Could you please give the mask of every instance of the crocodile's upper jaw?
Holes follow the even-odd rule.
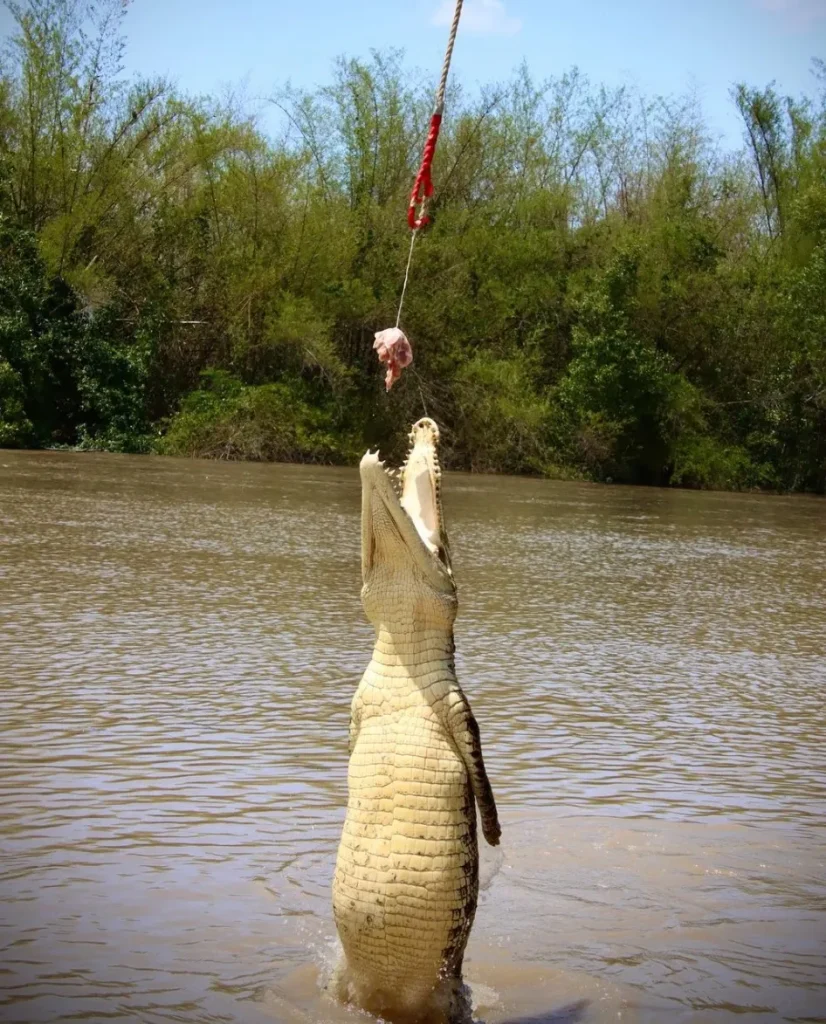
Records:
[[[453,586],[448,543],[443,518],[441,500],[441,471],[438,457],[439,429],[430,418],[423,418],[413,425],[409,436],[411,445],[406,461],[398,472],[387,470],[376,454],[368,452],[361,461],[363,502],[362,515],[362,557],[365,582],[370,571],[378,563],[391,564],[412,558],[441,589]],[[373,504],[378,499],[381,505]]]

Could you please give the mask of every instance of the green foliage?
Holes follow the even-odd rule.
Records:
[[[580,464],[596,477],[635,482],[667,483],[675,440],[685,431],[700,425],[699,397],[695,389],[681,374],[670,371],[668,358],[651,343],[633,332],[624,306],[634,306],[637,264],[622,253],[607,273],[599,289],[582,301],[579,322],[573,329],[572,358],[556,390],[560,447],[569,461]]]
[[[459,367],[454,386],[457,428],[465,444],[465,458],[473,471],[524,473],[542,472],[552,458],[548,435],[550,408],[546,399],[537,393],[535,387],[536,374],[524,359],[497,359],[490,353],[482,351]]]
[[[23,401],[24,390],[20,375],[4,360],[0,359],[0,447],[25,447],[31,442],[33,427],[25,413]]]
[[[759,477],[746,451],[739,447],[726,447],[712,436],[687,433],[678,437],[675,445],[673,470],[671,476],[671,484],[707,489],[736,490],[758,485]]]
[[[387,397],[372,347],[373,333],[394,323],[410,244],[404,214],[428,123],[433,83],[409,76],[398,52],[339,60],[329,85],[308,92],[284,89],[274,98],[285,128],[276,141],[267,138],[236,103],[184,97],[163,81],[126,82],[122,73],[122,0],[17,0],[9,5],[17,26],[0,73],[0,444],[68,445],[129,451],[160,450],[225,457],[351,461],[369,444],[395,451],[423,406],[442,423],[447,466],[465,469],[540,473],[688,486],[826,491],[826,98],[785,97],[776,87],[738,86],[732,96],[743,123],[743,150],[721,154],[692,98],[648,100],[631,90],[594,87],[577,70],[537,83],[524,66],[508,81],[469,99],[454,83],[434,167],[433,225],[417,239],[402,325],[414,343],[415,363]]]
[[[778,313],[777,334],[791,340],[778,375],[776,405],[772,410],[770,459],[777,468],[777,474],[784,488],[826,491],[826,231],[806,265],[789,273]]]
[[[144,411],[148,356],[133,339],[119,336],[117,319],[111,310],[97,314],[79,312],[75,295],[58,279],[49,277],[30,232],[16,230],[0,217],[0,398],[2,402],[3,444],[67,444],[121,451],[148,451],[148,426]]]
[[[158,442],[157,450],[165,454],[238,460],[257,460],[323,463],[345,463],[354,459],[359,451],[356,440],[340,427],[330,410],[309,404],[305,387],[295,380],[249,387],[223,370],[213,370],[202,373],[203,385],[185,398],[180,411],[172,420],[166,435]]]

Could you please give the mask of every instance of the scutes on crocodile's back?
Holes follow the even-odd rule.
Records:
[[[352,702],[348,808],[334,878],[334,913],[345,956],[335,981],[339,995],[375,1012],[419,1014],[425,1007],[448,1007],[460,986],[462,959],[475,912],[478,892],[478,858],[475,801],[479,802],[486,839],[498,843],[499,831],[496,810],[482,760],[478,728],[455,676],[453,634],[456,598],[441,511],[437,427],[424,419],[412,428],[412,448],[396,487],[377,457],[368,453],[362,462],[363,604],[377,634],[373,655]]]

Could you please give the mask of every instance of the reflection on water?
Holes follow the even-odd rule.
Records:
[[[328,1004],[318,989],[335,955],[329,884],[345,803],[347,707],[373,642],[359,604],[358,473],[301,467],[231,465],[109,456],[0,452],[0,807],[0,1019],[17,1023],[75,1020],[352,1022],[363,1019]],[[818,500],[677,492],[449,476],[445,495],[460,591],[458,671],[477,712],[505,829],[501,851],[484,851],[484,891],[466,963],[479,1015],[491,1023],[588,997],[590,1021],[826,1021],[826,871],[824,865],[826,634],[826,505]]]

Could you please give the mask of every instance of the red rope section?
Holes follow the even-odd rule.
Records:
[[[434,189],[431,176],[431,169],[437,143],[443,115],[439,112],[432,114],[429,131],[425,145],[421,164],[411,194],[408,212],[408,223],[411,230],[417,231],[429,223],[430,219],[424,211],[425,201],[432,196]],[[421,205],[421,215],[416,209]]]

